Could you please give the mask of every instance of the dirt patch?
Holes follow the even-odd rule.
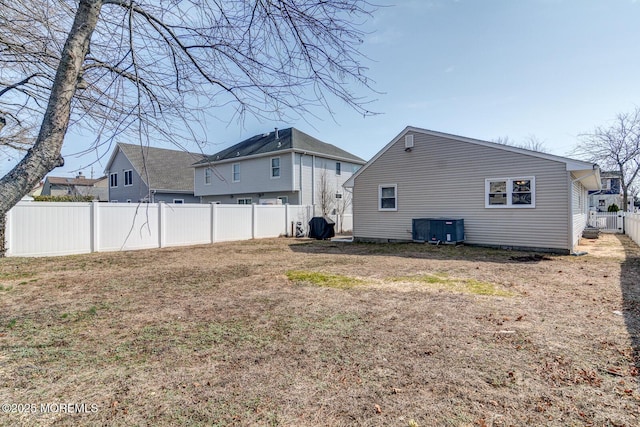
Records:
[[[639,425],[640,389],[638,385],[640,334],[640,251],[626,236],[602,235],[597,241],[583,241],[584,256],[555,256],[467,247],[391,244],[382,245],[285,239],[259,240],[183,248],[38,259],[0,259],[0,403],[16,404],[0,415],[1,425],[391,425],[420,426]]]

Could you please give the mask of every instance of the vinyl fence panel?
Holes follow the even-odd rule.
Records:
[[[287,228],[285,222],[286,205],[255,205],[255,223],[254,238],[278,237],[287,233]]]
[[[217,216],[215,220],[216,229],[215,234],[215,242],[241,240],[248,240],[253,238],[252,232],[253,226],[253,205],[225,205],[221,204],[216,207]]]
[[[135,250],[139,249],[158,248],[160,244],[159,223],[159,204],[104,203],[99,205],[98,222],[98,251]]]
[[[163,208],[164,229],[165,241],[164,246],[173,246],[190,245],[211,243],[211,228],[212,224],[211,213],[211,205],[199,204],[166,204]]]
[[[8,256],[54,256],[87,253],[91,252],[91,220],[91,203],[44,203],[24,202],[16,205],[9,214],[8,235]]]

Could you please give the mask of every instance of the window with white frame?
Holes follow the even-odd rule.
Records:
[[[237,204],[243,204],[247,205],[252,204],[252,198],[238,198],[237,200]]]
[[[232,181],[235,182],[240,182],[240,164],[238,163],[232,165]]]
[[[341,164],[340,162],[336,162],[335,171],[336,169],[336,175],[341,175]]]
[[[111,173],[110,176],[110,187],[113,188],[118,186],[118,174],[116,173]]]
[[[275,158],[271,158],[271,178],[279,178],[280,176],[280,157],[273,157]]]
[[[397,211],[397,184],[385,184],[383,185],[379,185],[379,211]]]
[[[278,200],[282,200],[281,201],[283,205],[288,204],[288,196],[281,196],[277,197]]]
[[[485,208],[531,208],[535,207],[535,177],[519,177],[515,178],[493,178],[485,180]]]
[[[127,170],[125,171],[124,172],[124,186],[131,186],[133,185],[132,180],[133,175],[132,174],[132,170]]]
[[[173,199],[173,203],[176,204],[184,204],[184,199]]]
[[[213,171],[212,170],[211,168],[206,168],[204,174],[204,182],[206,185],[211,184]]]

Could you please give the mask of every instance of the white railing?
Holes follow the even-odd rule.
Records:
[[[640,245],[640,213],[625,213],[625,232],[636,244]]]
[[[589,211],[588,226],[598,228],[605,232],[612,232],[623,233],[623,225],[624,217],[626,213],[621,211],[617,212],[601,212]]]
[[[314,216],[313,206],[275,205],[171,204],[89,203],[20,202],[7,214],[6,239],[7,256],[54,256],[108,251],[131,250],[212,243],[216,242],[295,235],[296,223],[300,222],[306,233],[310,218]],[[349,216],[349,225],[345,214],[343,229],[350,230],[351,221]]]

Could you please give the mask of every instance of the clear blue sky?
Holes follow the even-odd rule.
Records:
[[[259,133],[292,126],[368,160],[408,125],[488,140],[507,136],[516,143],[532,135],[545,143],[547,151],[565,156],[578,141],[577,135],[591,130],[597,125],[606,125],[617,113],[629,111],[640,105],[640,0],[397,0],[395,5],[379,9],[366,27],[371,32],[361,50],[371,61],[364,62],[379,94],[371,95],[378,100],[370,106],[381,115],[364,118],[337,101],[333,104],[334,118],[325,113],[292,123],[258,121],[249,117],[244,123],[212,123],[208,129],[211,145],[204,151],[212,153]],[[96,160],[95,154],[77,158],[69,154],[82,148],[83,138],[69,134],[64,150],[66,165],[54,171],[50,175],[69,176],[75,170]],[[102,174],[108,155],[94,166],[96,176]],[[230,113],[221,111],[220,116],[226,117]]]

